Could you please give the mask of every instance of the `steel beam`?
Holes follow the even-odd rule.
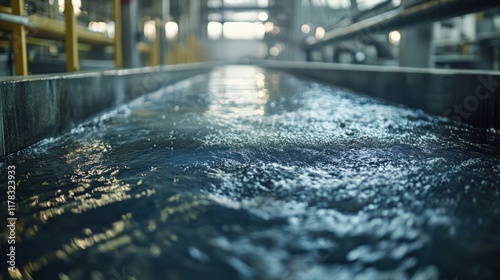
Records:
[[[405,9],[399,8],[371,18],[353,24],[347,27],[335,29],[328,31],[322,39],[317,39],[312,36],[306,39],[304,47],[309,50],[323,46],[335,41],[340,41],[354,38],[357,36],[365,36],[372,34],[403,28],[417,24],[437,21],[493,8],[500,7],[500,1],[494,0],[486,0],[482,1],[472,0],[433,0]]]

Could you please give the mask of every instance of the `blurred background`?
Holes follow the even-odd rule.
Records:
[[[141,67],[218,60],[255,59],[328,62],[333,63],[439,68],[482,69],[499,70],[500,15],[497,1],[375,0],[136,0],[0,0],[0,76],[52,73],[70,71]],[[72,6],[71,13],[67,13],[67,6]]]

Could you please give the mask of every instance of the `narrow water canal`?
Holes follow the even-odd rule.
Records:
[[[282,73],[249,66],[228,66],[172,85],[101,116],[56,139],[45,140],[12,156],[0,165],[0,178],[7,178],[7,165],[16,165],[17,225],[16,262],[20,274],[37,279],[333,279],[499,279],[500,272],[500,136],[462,127],[420,111],[392,105],[330,86]],[[2,208],[6,208],[6,192],[1,192]]]

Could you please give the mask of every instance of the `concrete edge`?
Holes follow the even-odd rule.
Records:
[[[43,139],[60,135],[95,115],[165,86],[201,73],[205,73],[218,66],[230,64],[249,64],[284,71],[347,88],[360,93],[419,109],[435,115],[444,116],[456,121],[473,125],[478,127],[500,129],[500,72],[482,71],[403,68],[393,67],[271,61],[225,61],[213,63],[199,63],[96,72],[85,72],[73,74],[39,75],[27,77],[14,77],[0,81],[0,156],[5,156],[27,147]]]
[[[392,66],[370,65],[342,64],[338,63],[316,62],[281,61],[275,60],[276,61],[266,60],[247,60],[245,61],[241,61],[242,64],[246,63],[247,64],[257,65],[268,68],[277,68],[275,67],[290,69],[299,69],[328,70],[370,71],[375,72],[387,72],[410,73],[423,73],[443,75],[464,74],[487,75],[491,75],[500,74],[500,71],[486,70],[451,69],[441,69],[433,68],[429,69],[425,68],[407,67]]]
[[[86,72],[70,74],[40,75],[25,77],[14,77],[0,80],[0,156],[4,157],[27,147],[43,139],[60,135],[98,114],[128,102],[140,96],[154,91],[160,88],[184,79],[207,72],[213,68],[221,65],[221,63],[194,63],[188,64],[120,70],[111,70],[99,72]]]
[[[370,96],[397,103],[413,108],[420,109],[428,113],[449,118],[455,121],[486,129],[492,128],[500,130],[500,71],[483,71],[436,69],[428,69],[376,66],[352,65],[344,65],[328,63],[302,63],[282,61],[252,61],[253,64],[266,68],[279,70],[346,88]]]

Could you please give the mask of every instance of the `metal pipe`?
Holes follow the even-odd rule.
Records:
[[[12,23],[21,25],[25,26],[29,25],[30,22],[28,17],[24,16],[19,16],[8,14],[0,13],[0,21]]]
[[[29,36],[34,37],[48,39],[61,40],[65,40],[65,23],[62,21],[34,14],[29,16],[26,24],[20,24],[30,31]],[[114,40],[105,34],[92,32],[82,26],[76,26],[76,30],[78,35],[78,42],[101,46],[106,45],[112,45]],[[7,22],[9,23],[0,25],[0,31],[11,32],[13,27],[17,24]],[[16,16],[20,18],[24,16]]]
[[[485,10],[497,7],[500,7],[500,2],[495,0],[486,0],[482,1],[472,0],[433,0],[405,9],[399,8],[360,22],[355,23],[347,27],[331,30],[326,33],[323,38],[317,39],[312,36],[307,38],[305,42],[304,48],[310,50],[323,46],[335,41],[340,41],[353,38],[357,36],[367,36],[370,34],[398,29],[421,23],[432,22]]]

